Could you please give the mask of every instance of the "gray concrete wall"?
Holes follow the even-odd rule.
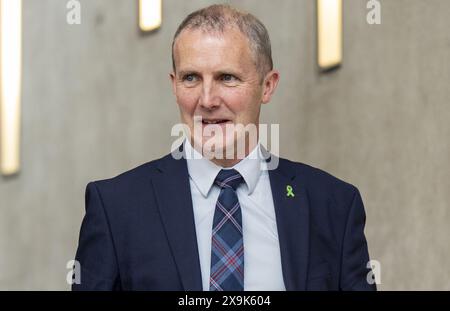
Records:
[[[281,83],[272,103],[263,107],[263,122],[281,124],[281,155],[319,167],[358,186],[365,202],[368,220],[366,230],[371,256],[382,264],[381,290],[416,289],[450,289],[449,243],[450,229],[450,166],[449,162],[450,112],[449,106],[450,56],[450,2],[446,0],[382,0],[382,25],[370,26],[365,22],[365,0],[346,0],[344,10],[344,64],[338,71],[320,75],[316,66],[315,0],[238,0],[230,2],[257,15],[268,27],[273,43],[275,65],[281,72]],[[24,0],[24,54],[22,146],[22,171],[18,176],[0,179],[0,289],[68,289],[65,263],[74,257],[80,224],[84,211],[84,189],[87,181],[109,177],[167,153],[173,140],[169,130],[178,120],[178,112],[169,84],[171,38],[178,24],[186,14],[213,1],[164,0],[163,26],[157,32],[142,36],[137,29],[137,0],[82,0],[82,25],[71,26],[66,23],[66,0]]]

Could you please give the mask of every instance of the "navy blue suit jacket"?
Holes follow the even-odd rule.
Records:
[[[86,191],[86,213],[82,223],[76,257],[81,267],[81,284],[72,284],[72,290],[202,290],[201,274],[188,173],[186,159],[176,160],[170,154],[162,158],[145,164],[111,179],[88,183]],[[376,290],[375,286],[365,281],[370,270],[366,267],[369,258],[367,245],[364,233],[365,213],[360,194],[356,188],[318,169],[299,163],[280,158],[278,168],[269,172],[274,203],[281,255],[283,278],[287,290]],[[287,196],[286,185],[291,185],[296,196]]]

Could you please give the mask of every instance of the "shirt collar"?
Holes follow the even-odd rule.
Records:
[[[250,195],[255,189],[262,171],[261,166],[261,162],[264,161],[261,151],[261,148],[259,144],[252,150],[247,157],[243,159],[232,167],[228,168],[224,168],[203,157],[190,143],[189,139],[185,139],[184,146],[185,153],[189,175],[192,179],[197,187],[204,197],[207,197],[217,175],[222,169],[234,169],[240,173],[244,180],[247,187],[248,195]]]

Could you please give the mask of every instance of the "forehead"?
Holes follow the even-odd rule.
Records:
[[[223,66],[229,66],[246,68],[251,65],[254,65],[252,52],[247,38],[239,30],[232,28],[222,32],[214,31],[207,31],[200,29],[186,29],[182,31],[176,40],[174,46],[174,56],[177,68],[188,66],[203,67],[211,69]]]

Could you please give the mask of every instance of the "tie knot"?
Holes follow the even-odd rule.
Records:
[[[239,185],[239,184],[243,182],[243,178],[240,174],[240,173],[233,169],[225,170],[222,169],[218,174],[215,180],[215,184],[217,185],[221,188],[231,188],[235,191]]]

